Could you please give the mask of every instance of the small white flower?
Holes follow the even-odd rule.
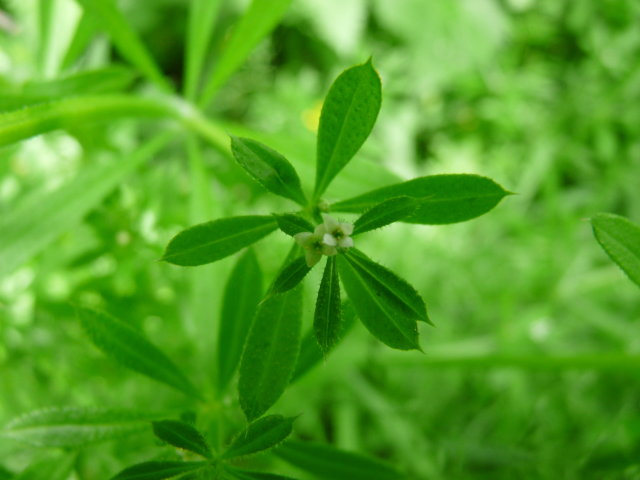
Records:
[[[339,249],[348,248],[353,246],[353,239],[349,236],[353,231],[353,225],[348,223],[340,223],[328,215],[322,214],[324,222],[315,227],[314,232],[303,232],[299,233],[294,236],[296,242],[306,250],[305,255],[305,259],[308,266],[312,267],[321,259],[322,255],[331,256],[336,255]]]
[[[354,245],[353,240],[350,236],[353,232],[354,227],[353,224],[347,223],[340,223],[332,217],[323,213],[322,215],[324,222],[325,232],[323,236],[323,242],[327,245],[340,248],[349,248]]]

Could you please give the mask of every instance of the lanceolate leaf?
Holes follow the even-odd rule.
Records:
[[[404,304],[394,295],[382,285],[376,281],[353,260],[351,256],[345,255],[340,255],[338,261],[340,277],[347,293],[355,308],[357,315],[368,330],[376,337],[384,343],[393,348],[404,350],[419,349],[417,323],[415,314],[409,312]]]
[[[13,480],[67,480],[72,472],[76,461],[77,452],[65,452],[58,453],[41,458],[32,463],[20,474],[14,477],[9,477]]]
[[[307,201],[301,187],[300,180],[294,168],[284,156],[257,141],[251,139],[231,136],[231,143],[232,154],[239,164],[256,180],[273,193],[290,199],[304,206]]]
[[[322,351],[326,354],[334,345],[338,339],[341,329],[341,317],[340,288],[335,255],[327,258],[326,265],[318,293],[314,315],[314,329],[318,343]]]
[[[254,420],[267,411],[285,390],[295,366],[299,348],[302,310],[302,291],[299,287],[285,293],[272,296],[263,301],[258,310],[245,348],[240,367],[240,376],[238,385],[240,404],[248,420]]]
[[[295,441],[287,441],[281,446],[274,450],[276,454],[289,463],[303,470],[311,473],[321,478],[336,480],[397,480],[407,478],[391,466],[376,459],[337,449],[329,445],[316,443]]]
[[[324,192],[331,181],[336,175],[355,155],[369,135],[375,123],[381,104],[381,81],[370,60],[364,64],[355,66],[348,69],[338,76],[328,93],[323,106],[320,119],[317,142],[315,197],[317,198]]]
[[[189,462],[167,461],[152,461],[138,464],[127,468],[112,478],[112,480],[161,480],[175,477],[178,475],[207,468],[208,462]]]
[[[108,356],[127,367],[174,388],[190,396],[201,398],[200,394],[193,385],[174,363],[161,351],[151,343],[139,332],[127,324],[110,316],[105,313],[85,308],[78,308],[78,314],[82,325],[93,343]]]
[[[292,236],[302,232],[313,232],[314,226],[308,221],[296,214],[285,214],[277,215],[276,213],[275,217],[279,228],[288,235]]]
[[[467,174],[454,174],[450,175],[436,175],[417,178],[409,181],[381,188],[335,204],[331,205],[332,211],[349,212],[362,212],[382,202],[398,196],[407,196],[417,199],[418,203],[414,212],[402,220],[408,223],[431,224],[447,224],[465,221],[481,215],[495,207],[504,196],[509,195],[502,187],[489,178]]]
[[[212,457],[211,451],[206,441],[199,431],[192,426],[181,421],[170,420],[157,421],[152,423],[154,433],[158,438],[175,447],[193,452],[206,458]]]
[[[400,221],[414,212],[419,202],[411,197],[402,196],[404,197],[395,197],[384,201],[372,207],[355,221],[354,226],[353,235],[359,234],[376,229],[380,228],[395,222]]]
[[[164,414],[158,413],[119,409],[64,407],[62,408],[51,408],[30,412],[14,419],[1,431],[0,435],[38,447],[75,447],[120,438],[149,429],[149,420],[160,418]]]
[[[596,238],[608,255],[628,276],[633,281],[640,286],[640,226],[623,217],[614,214],[600,213],[593,217],[591,221]]]
[[[272,448],[280,443],[290,435],[295,418],[292,417],[286,418],[280,415],[270,415],[259,419],[249,424],[247,428],[239,433],[222,456],[225,459],[248,455]]]
[[[230,466],[225,466],[226,471],[234,478],[240,480],[296,480],[291,477],[275,474],[238,469]]]
[[[311,269],[308,266],[304,257],[298,257],[286,266],[284,268],[278,275],[274,281],[273,285],[270,292],[272,294],[283,293],[293,288],[298,285]]]
[[[218,340],[218,387],[220,391],[224,390],[235,372],[240,360],[245,342],[254,316],[262,295],[262,273],[254,252],[250,249],[241,256],[230,274],[224,293]]]
[[[214,262],[232,254],[254,243],[273,231],[278,227],[274,218],[270,216],[242,216],[221,219],[196,225],[185,230],[176,235],[167,246],[162,259],[170,263],[183,266],[195,266]]]

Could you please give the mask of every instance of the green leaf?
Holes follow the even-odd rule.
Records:
[[[110,316],[105,313],[86,308],[77,308],[78,314],[82,325],[93,343],[105,354],[126,367],[167,385],[193,397],[202,398],[198,391],[188,379],[172,361],[160,350],[151,343],[139,332],[127,324]]]
[[[275,474],[238,469],[230,466],[225,466],[226,471],[234,478],[240,480],[296,480],[291,477]]]
[[[274,214],[279,228],[286,234],[290,236],[294,236],[299,233],[304,232],[314,232],[314,226],[305,219],[295,214]]]
[[[122,180],[166,145],[169,138],[165,135],[149,142],[139,150],[130,156],[115,159],[106,165],[89,165],[74,179],[51,192],[46,189],[39,190],[8,212],[0,216],[0,230],[2,237],[0,244],[0,278],[8,274],[48,246],[62,234],[81,222],[84,216],[96,206],[106,195],[120,184]]]
[[[336,263],[336,256],[328,257],[318,293],[314,315],[314,329],[317,341],[322,351],[326,354],[334,345],[338,340],[341,329],[341,318],[340,287]]]
[[[60,70],[64,71],[71,69],[81,56],[86,50],[88,46],[93,39],[97,30],[97,27],[91,16],[83,12],[81,12],[79,20],[76,24],[74,33],[69,43],[63,59],[62,60]]]
[[[0,435],[6,437],[38,447],[75,447],[125,437],[148,429],[148,420],[160,418],[164,414],[158,413],[119,409],[96,408],[63,407],[38,410],[20,416],[9,422]]]
[[[12,480],[67,480],[73,471],[77,456],[75,452],[66,452],[62,453],[50,454],[33,462],[20,474],[12,478]]]
[[[281,446],[274,450],[276,454],[289,463],[305,471],[313,474],[321,478],[336,480],[398,480],[407,478],[391,466],[376,459],[338,449],[329,445],[316,443],[295,441],[287,441]]]
[[[384,343],[393,348],[404,350],[419,349],[416,315],[407,309],[405,305],[395,295],[369,275],[351,255],[344,254],[339,256],[338,263],[340,277],[347,293],[355,308],[357,315],[368,330],[377,338]]]
[[[211,100],[217,91],[226,81],[245,61],[251,52],[259,43],[278,23],[284,15],[292,0],[253,0],[245,13],[233,30],[225,44],[221,55],[213,73],[210,77],[199,105],[207,105]]]
[[[283,393],[294,370],[299,349],[302,309],[302,289],[299,287],[286,293],[271,296],[262,302],[258,310],[245,347],[240,367],[240,376],[238,386],[240,405],[248,420],[254,420],[267,411]]]
[[[151,461],[142,463],[129,467],[122,471],[112,478],[112,480],[161,480],[175,477],[178,475],[206,468],[209,464],[206,462],[189,462],[167,461]]]
[[[417,178],[409,181],[380,188],[358,196],[332,205],[332,211],[359,213],[373,207],[377,204],[398,196],[407,196],[420,200],[414,212],[402,220],[407,223],[430,224],[447,224],[465,221],[479,216],[493,209],[503,197],[510,194],[499,185],[489,178],[468,174],[453,174],[449,175],[436,175]]]
[[[317,340],[314,329],[310,329],[305,335],[302,340],[296,368],[292,377],[291,384],[297,380],[326,357],[326,353],[321,350]],[[342,319],[342,330],[339,334],[338,341],[333,344],[334,348],[339,341],[343,339],[346,334],[355,324],[356,315],[352,303],[348,299],[343,302],[341,315]]]
[[[339,171],[346,165],[357,152],[369,135],[375,123],[381,104],[381,81],[370,60],[364,64],[351,67],[338,76],[328,93],[322,109],[318,131],[317,144],[315,198],[319,198]]]
[[[311,269],[306,262],[305,257],[299,257],[295,259],[282,269],[274,281],[269,294],[276,294],[283,293],[292,289],[298,285]]]
[[[607,254],[626,274],[635,283],[640,286],[640,226],[623,217],[617,215],[605,213],[599,213],[592,218],[591,221],[595,237]]]
[[[133,65],[151,81],[164,90],[171,90],[171,86],[158,67],[155,61],[140,38],[127,22],[113,0],[76,0],[87,14],[91,15],[95,24],[106,31],[121,55]]]
[[[293,423],[296,417],[284,417],[280,415],[270,415],[261,418],[248,425],[247,428],[240,432],[235,438],[222,456],[225,459],[248,455],[272,448],[282,442],[291,434]]]
[[[274,218],[270,216],[240,216],[220,219],[196,225],[180,232],[169,243],[162,258],[166,262],[183,266],[195,266],[210,263],[226,257],[254,243],[273,231],[278,227]]]
[[[303,206],[306,206],[306,199],[301,187],[300,180],[294,168],[284,156],[274,150],[259,142],[251,139],[231,136],[231,150],[236,161],[256,180],[272,193],[292,200]]]
[[[400,221],[414,212],[419,202],[413,198],[404,196],[405,197],[395,197],[384,201],[372,207],[366,211],[355,221],[354,226],[353,235],[357,235],[369,231],[383,227],[392,223]]]
[[[152,422],[154,434],[163,441],[175,447],[193,452],[206,458],[212,458],[212,453],[206,441],[199,431],[192,426],[181,421],[173,420],[164,420]]]
[[[224,390],[238,367],[244,345],[250,329],[252,321],[262,296],[262,273],[255,255],[249,248],[238,260],[230,275],[225,288],[222,307],[218,341],[218,388],[220,392]]]

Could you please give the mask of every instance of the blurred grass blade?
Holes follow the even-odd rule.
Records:
[[[199,105],[206,106],[210,102],[217,91],[237,69],[241,66],[252,51],[258,44],[278,23],[284,15],[292,0],[253,0],[247,10],[234,28],[223,49],[222,53],[206,86]]]
[[[218,341],[218,388],[220,392],[224,391],[238,366],[249,330],[262,295],[262,273],[256,257],[252,250],[248,249],[238,260],[230,275],[225,288],[220,319],[220,325]]]
[[[223,0],[191,0],[189,7],[189,13],[187,29],[187,37],[185,57],[185,77],[184,90],[186,98],[191,101],[195,101],[197,96],[200,78],[203,71],[203,67],[207,51],[215,23],[222,1]]]
[[[201,399],[201,395],[193,385],[177,366],[159,349],[150,342],[140,333],[129,325],[110,316],[105,313],[86,308],[77,308],[78,314],[81,324],[93,343],[105,354],[124,366],[193,397]]]
[[[223,459],[226,459],[248,455],[272,448],[282,442],[291,434],[293,423],[296,417],[284,417],[280,415],[268,415],[257,420],[248,425],[246,429],[238,433],[232,442],[222,456]]]
[[[155,61],[137,34],[130,26],[113,0],[76,0],[82,7],[86,14],[92,15],[94,22],[108,33],[118,52],[152,82],[164,90],[172,90],[171,86],[160,70]]]
[[[258,472],[254,471],[237,469],[237,468],[229,466],[225,466],[225,471],[229,473],[232,477],[238,480],[296,480],[294,478],[271,473]]]
[[[352,159],[369,135],[375,123],[381,104],[381,84],[380,79],[371,62],[370,60],[364,64],[351,67],[339,75],[329,90],[322,109],[317,138],[315,198],[319,198],[336,175]]]
[[[240,376],[238,386],[240,405],[249,421],[256,419],[268,410],[284,392],[294,370],[299,349],[302,309],[302,289],[299,287],[286,293],[272,296],[263,301],[258,310],[245,347],[240,367]]]
[[[85,51],[96,33],[96,27],[94,21],[91,17],[92,16],[82,11],[75,27],[75,30],[61,63],[60,69],[63,71],[70,69],[73,65]]]
[[[407,310],[397,297],[364,271],[354,259],[347,255],[340,255],[338,261],[340,277],[347,293],[355,308],[358,316],[367,329],[377,338],[390,347],[402,350],[419,349],[417,323],[416,316]]]
[[[170,241],[165,250],[162,260],[179,266],[195,266],[210,263],[226,257],[256,242],[275,230],[278,226],[273,216],[255,216],[243,216],[224,218],[196,225],[186,229],[179,233]]]
[[[364,233],[376,229],[381,228],[392,223],[397,222],[405,218],[415,211],[418,204],[417,200],[410,197],[402,196],[404,197],[395,197],[384,201],[372,207],[366,211],[355,221],[354,226],[353,235]]]
[[[289,463],[320,478],[325,478],[335,480],[397,480],[407,478],[391,466],[376,459],[338,449],[326,444],[295,441],[290,440],[274,450],[276,454]]]
[[[305,232],[314,232],[314,226],[305,219],[295,214],[273,214],[281,231],[290,236],[294,236],[298,233]]]
[[[205,439],[199,431],[189,424],[181,421],[173,420],[152,421],[152,426],[154,434],[161,440],[175,447],[195,453],[206,458],[212,458],[212,453]]]
[[[408,196],[419,200],[416,210],[401,221],[409,223],[430,224],[447,224],[465,221],[479,216],[493,209],[503,197],[510,194],[492,180],[488,178],[470,174],[446,174],[421,177],[405,182],[380,188],[335,204],[331,206],[332,211],[361,213],[379,203],[400,196]]]
[[[302,206],[306,206],[306,199],[301,187],[300,180],[296,171],[286,158],[274,150],[261,143],[251,139],[231,136],[231,149],[234,157],[247,173],[272,193],[292,200]]]
[[[149,429],[149,420],[161,418],[163,414],[143,411],[101,408],[59,407],[34,411],[20,416],[9,422],[0,435],[6,437],[38,447],[54,447],[58,448],[77,447],[124,437]]]
[[[0,244],[0,278],[11,272],[38,253],[62,234],[74,226],[130,173],[159,151],[168,142],[168,136],[162,136],[150,141],[138,151],[126,158],[117,159],[106,165],[90,165],[73,180],[52,192],[39,191],[29,197],[0,219],[0,230],[2,237]]]
[[[315,331],[311,328],[305,335],[301,342],[301,346],[295,370],[291,380],[292,383],[298,379],[306,373],[324,358],[326,358],[326,353],[321,350],[316,337]],[[341,319],[342,317],[342,329],[338,334],[339,336],[338,341],[334,342],[333,347],[335,347],[345,336],[355,324],[356,314],[351,302],[347,299],[342,304]]]
[[[599,213],[592,218],[591,221],[595,237],[607,254],[626,274],[635,283],[640,286],[640,226],[623,217],[617,215],[605,213]]]
[[[339,282],[335,256],[328,257],[318,293],[316,303],[314,314],[314,329],[319,346],[325,355],[331,350],[337,341],[342,327],[341,322],[340,283]]]
[[[208,466],[208,462],[190,462],[168,461],[151,461],[142,463],[129,467],[122,471],[112,478],[112,480],[160,480],[172,478],[179,475],[203,469]]]
[[[308,273],[311,269],[308,266],[304,257],[298,257],[292,261],[281,270],[274,281],[269,293],[272,294],[276,294],[283,293],[292,289],[298,285]]]
[[[76,452],[56,452],[58,453],[48,455],[33,462],[20,474],[10,479],[12,480],[67,480],[72,473],[75,465],[77,455]]]

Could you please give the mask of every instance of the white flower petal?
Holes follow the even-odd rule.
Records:
[[[340,223],[340,227],[344,235],[347,236],[351,235],[353,233],[354,225],[350,223]]]
[[[350,237],[344,237],[338,242],[338,246],[342,248],[348,248],[353,247],[354,243],[352,238]]]
[[[294,238],[298,244],[304,247],[308,244],[310,243],[310,239],[314,234],[310,232],[302,232],[295,235],[294,234]]]
[[[314,235],[321,237],[325,234],[327,233],[327,231],[326,227],[323,223],[316,226],[314,231]]]
[[[337,240],[331,234],[327,233],[323,235],[322,241],[324,245],[335,247],[337,244]]]
[[[324,221],[324,225],[326,229],[327,232],[332,232],[339,228],[339,224],[337,220],[332,217],[328,215],[323,213],[322,217]]]

